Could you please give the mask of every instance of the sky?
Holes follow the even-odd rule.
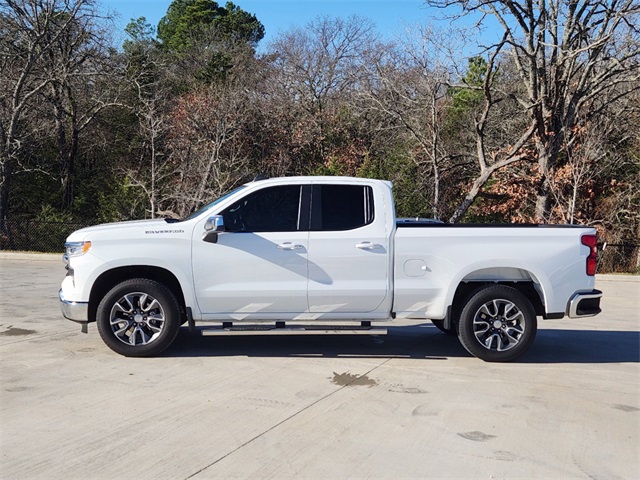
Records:
[[[266,34],[261,44],[262,48],[280,32],[288,30],[295,26],[303,26],[311,20],[320,15],[344,18],[354,14],[368,18],[376,24],[378,32],[384,37],[390,39],[397,33],[402,31],[404,25],[419,23],[423,24],[428,20],[442,16],[442,12],[425,6],[424,0],[234,0],[235,4],[244,10],[254,14],[265,27]],[[102,7],[116,14],[116,28],[124,40],[123,30],[130,19],[144,16],[151,25],[156,26],[165,13],[172,0],[100,0]],[[224,5],[226,0],[218,0],[219,5]]]

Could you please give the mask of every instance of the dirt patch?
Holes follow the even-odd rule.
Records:
[[[479,442],[483,442],[491,439],[496,437],[493,435],[487,434],[483,432],[477,431],[473,431],[471,432],[466,432],[458,433],[458,437],[459,436],[468,440]]]
[[[334,374],[333,378],[331,379],[332,383],[341,386],[363,386],[372,387],[378,384],[376,380],[370,378],[365,375],[361,375],[351,374],[347,372],[339,374],[340,373],[333,372]]]
[[[617,405],[612,405],[612,408],[625,412],[636,412],[640,411],[640,409],[637,407],[621,404],[615,404]]]
[[[9,326],[7,330],[3,332],[0,332],[0,336],[20,336],[29,335],[37,333],[35,330],[26,329],[18,328],[14,328],[13,326]]]

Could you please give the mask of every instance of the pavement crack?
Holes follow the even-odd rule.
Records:
[[[372,372],[383,366],[395,358],[394,356],[386,359],[363,374],[357,376],[350,382],[318,399],[289,416],[277,423],[233,449],[209,464],[203,467],[192,474],[183,479],[188,480],[196,476],[217,464],[262,437],[299,415],[325,400],[349,387],[361,377],[366,377]],[[406,349],[401,353],[406,353],[432,338],[435,334],[430,334]]]

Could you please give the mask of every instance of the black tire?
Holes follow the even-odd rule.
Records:
[[[172,344],[178,333],[182,321],[178,302],[172,291],[162,284],[149,279],[138,278],[124,281],[110,290],[98,305],[96,321],[99,333],[105,344],[115,352],[130,357],[145,357],[158,355]]]
[[[431,321],[435,327],[439,329],[441,331],[450,336],[456,336],[458,335],[454,325],[452,328],[446,328],[444,325],[444,320],[434,320],[432,319]]]
[[[534,308],[526,296],[514,288],[502,285],[492,285],[483,288],[472,295],[465,304],[460,317],[458,332],[460,341],[466,350],[473,355],[485,361],[492,362],[505,362],[512,361],[524,354],[530,347],[535,338],[537,330],[537,320]]]

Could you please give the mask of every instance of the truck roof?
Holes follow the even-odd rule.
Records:
[[[259,175],[252,181],[245,184],[246,185],[251,185],[256,182],[272,184],[286,184],[299,182],[302,183],[365,183],[369,184],[374,183],[379,183],[392,188],[392,182],[385,180],[371,179],[358,177],[336,176],[292,176],[268,178]]]

